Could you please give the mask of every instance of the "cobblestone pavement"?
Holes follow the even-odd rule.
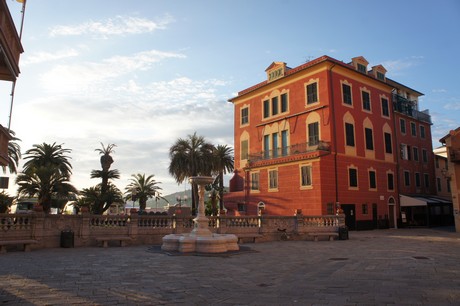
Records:
[[[460,234],[441,229],[399,229],[350,232],[350,239],[345,241],[286,241],[244,244],[252,250],[229,256],[173,256],[163,253],[153,246],[138,246],[99,248],[52,249],[36,250],[27,253],[15,251],[0,255],[0,305],[7,305],[343,305],[460,305]]]

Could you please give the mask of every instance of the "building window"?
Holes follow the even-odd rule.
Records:
[[[247,107],[241,109],[241,125],[248,124],[249,122],[249,108]]]
[[[421,124],[420,129],[420,137],[423,139],[425,139],[426,136],[425,131],[425,126],[422,126]]]
[[[255,190],[255,191],[259,190],[259,172],[254,172],[252,173],[251,174],[251,190]]]
[[[238,203],[238,211],[241,212],[245,212],[246,210],[246,204]]]
[[[428,161],[428,157],[427,150],[423,149],[422,150],[422,159],[424,163],[427,163]]]
[[[363,215],[367,215],[368,213],[368,204],[362,204],[362,213]]]
[[[242,140],[241,143],[241,158],[242,160],[247,159],[248,159],[249,146],[248,145],[248,140]]]
[[[381,98],[382,115],[385,117],[390,117],[389,108],[388,99],[384,98]]]
[[[391,134],[389,133],[384,133],[385,147],[385,152],[388,154],[392,154],[392,141]]]
[[[268,100],[264,100],[263,103],[263,108],[264,118],[268,118],[270,115],[270,101]]]
[[[368,150],[374,150],[373,141],[373,133],[372,129],[368,128],[365,128],[365,132],[366,148]]]
[[[351,86],[350,86],[346,84],[342,84],[343,99],[343,103],[345,104],[352,105],[352,97]]]
[[[272,136],[272,155],[274,158],[278,157],[278,133],[273,133]]]
[[[385,74],[381,72],[377,71],[377,79],[384,81],[385,79]]]
[[[435,156],[435,167],[438,168],[439,168],[439,157],[437,156]]]
[[[429,188],[430,186],[429,181],[429,177],[428,173],[424,173],[424,180],[425,188]]]
[[[421,182],[420,173],[415,173],[415,186],[418,188],[422,187],[421,186]]]
[[[285,93],[281,95],[281,112],[283,113],[288,111],[288,95]]]
[[[277,189],[278,187],[278,171],[276,170],[270,170],[269,173],[269,189]]]
[[[264,158],[267,159],[270,157],[270,135],[264,135]]]
[[[354,125],[350,123],[345,123],[346,141],[346,145],[354,147],[355,146],[354,133]]]
[[[278,98],[277,96],[272,98],[272,115],[274,116],[278,114]]]
[[[370,96],[369,92],[363,91],[362,92],[362,106],[364,110],[371,111],[371,105]]]
[[[350,168],[348,169],[349,179],[349,187],[353,188],[357,188],[358,186],[358,179],[357,174],[358,176],[357,169],[355,168]]]
[[[441,178],[436,178],[437,186],[437,190],[438,192],[442,192],[442,187]]]
[[[419,161],[419,156],[418,149],[417,147],[413,147],[413,157],[414,161]]]
[[[417,136],[417,132],[416,125],[414,122],[410,122],[411,131],[411,135],[413,136]]]
[[[401,159],[406,160],[411,160],[411,147],[405,144],[402,144],[400,145],[401,149]]]
[[[387,183],[388,189],[389,191],[393,191],[394,189],[394,177],[393,173],[387,173]]]
[[[318,122],[308,123],[308,145],[311,146],[317,145],[319,142],[319,124]]]
[[[377,188],[376,177],[376,172],[372,170],[370,171],[369,172],[369,188],[371,189],[375,189]]]
[[[316,82],[308,85],[307,85],[306,89],[307,93],[307,104],[318,102],[317,88],[317,84]]]
[[[334,203],[327,203],[327,204],[326,208],[327,212],[326,211],[327,215],[333,215],[335,214],[334,207]]]
[[[450,180],[451,179],[447,178],[447,192],[451,193],[449,192],[451,192],[451,187]]]
[[[288,155],[288,130],[283,130],[281,133],[281,137],[282,153],[281,151],[283,157],[284,156]]]
[[[367,67],[364,65],[358,63],[357,66],[359,72],[367,74]]]
[[[401,134],[406,134],[406,123],[405,119],[400,119],[400,128]]]
[[[410,185],[410,172],[408,171],[404,171],[404,183],[406,187],[409,187]]]
[[[312,184],[312,167],[311,165],[301,166],[301,186],[311,186]]]

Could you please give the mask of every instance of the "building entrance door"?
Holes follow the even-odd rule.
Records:
[[[377,205],[378,204],[374,203],[373,202],[372,207],[373,224],[373,228],[376,229],[380,226],[378,226],[378,222],[377,215],[378,217],[377,209]]]
[[[388,204],[389,210],[389,227],[392,228],[396,228],[395,215],[395,205]]]
[[[356,230],[356,217],[355,204],[342,204],[340,205],[342,210],[345,215],[345,223],[349,230]]]

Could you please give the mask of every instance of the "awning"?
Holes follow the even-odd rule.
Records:
[[[445,205],[452,204],[452,201],[451,201],[441,198],[433,196],[421,196],[423,195],[412,196],[400,195],[400,203],[401,207],[416,206],[440,205]]]

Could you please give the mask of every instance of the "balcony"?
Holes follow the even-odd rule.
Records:
[[[259,153],[255,153],[249,154],[248,158],[250,166],[260,163],[264,161],[277,161],[282,162],[288,157],[298,156],[306,159],[310,158],[314,158],[325,154],[330,154],[330,143],[325,141],[317,141],[313,143],[301,143],[290,146],[279,148],[275,150],[263,151]],[[300,156],[306,154],[309,156]]]
[[[394,111],[404,114],[418,120],[431,124],[431,116],[429,115],[427,110],[422,112],[421,112],[417,110],[417,101],[411,101],[399,95],[395,94],[393,94],[393,107]]]
[[[23,51],[23,49],[14,23],[5,0],[0,0],[0,80],[11,81],[15,81],[20,72],[19,67],[19,61],[20,55]]]

